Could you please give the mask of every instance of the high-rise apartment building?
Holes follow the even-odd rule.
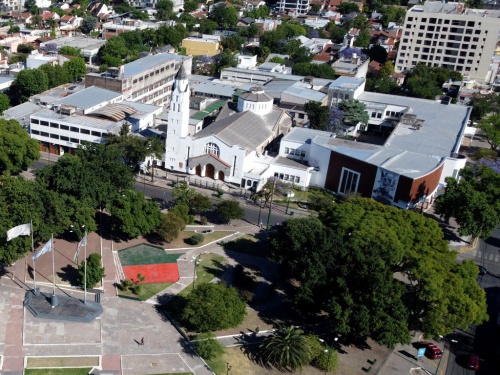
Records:
[[[460,72],[465,76],[476,80],[487,81],[492,73],[490,66],[499,39],[500,25],[500,10],[490,10],[466,9],[463,3],[427,2],[425,4],[412,7],[406,14],[403,32],[395,66],[397,72],[412,69],[418,63],[423,63],[429,66],[436,66],[452,69]]]
[[[290,11],[294,12],[299,15],[306,15],[309,10],[309,0],[278,0],[277,4],[277,8],[279,12],[290,12]]]

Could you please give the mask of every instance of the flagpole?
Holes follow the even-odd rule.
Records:
[[[85,231],[85,243],[84,256],[85,260],[84,267],[84,304],[86,304],[87,285],[87,259],[86,254],[88,238],[87,237],[87,231]]]
[[[55,262],[54,251],[55,253],[53,239],[53,233],[51,236],[51,250],[52,254],[53,278],[53,295],[55,296],[56,287],[55,278]]]
[[[36,260],[33,260],[33,276],[34,290],[35,295],[36,293]],[[31,239],[32,249],[32,253],[34,253],[34,242],[33,227],[32,220],[30,221],[31,231]]]

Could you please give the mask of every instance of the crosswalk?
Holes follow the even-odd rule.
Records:
[[[476,258],[478,259],[497,263],[500,262],[500,254],[488,253],[484,253],[484,259],[483,256],[483,251],[479,250],[478,250],[476,254]]]

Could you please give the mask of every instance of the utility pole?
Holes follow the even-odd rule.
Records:
[[[274,179],[271,191],[271,194],[270,203],[268,216],[266,228],[266,233],[269,229],[270,225],[270,223],[272,208],[273,198],[275,190],[276,183],[276,179]]]

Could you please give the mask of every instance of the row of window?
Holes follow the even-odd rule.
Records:
[[[295,149],[291,148],[285,147],[285,154],[298,156],[305,157],[306,153],[304,150]]]
[[[58,140],[75,143],[75,144],[79,144],[80,140],[76,138],[73,138],[65,136],[60,136],[56,134],[44,132],[43,131],[31,130],[31,134]]]
[[[35,119],[31,119],[31,123],[34,124],[40,125],[67,131],[93,136],[102,137],[102,133],[97,131],[90,131],[90,130],[62,124]],[[34,134],[35,134],[33,130],[32,132]]]
[[[468,65],[466,66],[458,64],[459,65],[443,64],[439,62],[435,63],[423,61],[421,62],[425,63],[427,66],[432,67],[442,67],[448,69],[460,71],[470,72],[472,69],[472,67]],[[410,62],[408,62],[405,66],[405,64],[404,60],[398,60],[398,64],[396,69],[399,70],[403,70],[408,66],[410,66]],[[411,67],[413,68],[417,65],[415,61],[411,61]],[[427,56],[423,56],[420,60],[427,60]],[[478,70],[477,66],[474,70],[476,73]]]
[[[424,17],[425,18],[416,18],[417,23],[424,23],[429,22],[429,24],[442,24],[449,25],[451,21],[451,25],[456,26],[460,26],[475,27],[475,21],[456,20],[445,19],[431,18],[428,19]],[[408,17],[406,22],[410,22],[414,20],[414,17]],[[481,22],[479,22],[477,26],[481,26]]]
[[[159,74],[164,72],[164,71],[174,67],[174,63],[173,62],[168,66],[160,68],[153,72],[152,72],[140,77],[133,80],[133,84],[136,84],[139,80],[139,82]]]
[[[276,173],[275,172],[274,177],[284,181],[288,181],[292,183],[300,183],[300,177],[298,176],[291,175],[280,173]]]
[[[351,170],[346,168],[342,168],[341,180],[339,187],[338,192],[342,194],[353,193],[357,192],[359,182],[360,178],[360,173]]]
[[[143,95],[151,91],[153,91],[169,82],[173,81],[175,76],[173,75],[170,76],[155,83],[145,88],[138,90],[132,94],[132,98],[134,99]],[[171,88],[167,87],[166,89],[160,90],[157,91],[157,94],[162,94],[166,92],[169,92]]]

